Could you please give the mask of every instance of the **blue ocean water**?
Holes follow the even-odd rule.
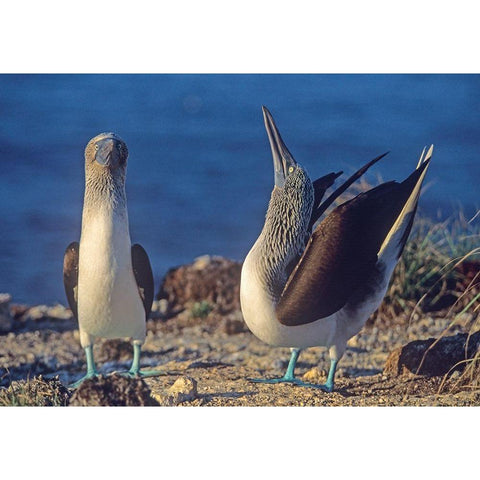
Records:
[[[157,285],[169,267],[190,262],[201,254],[216,254],[242,260],[260,232],[274,179],[269,145],[263,125],[261,105],[269,107],[291,152],[314,178],[339,168],[348,173],[387,149],[392,152],[373,169],[369,177],[403,180],[414,167],[424,145],[435,143],[434,160],[428,174],[428,187],[421,199],[421,210],[433,216],[446,215],[461,205],[468,216],[480,207],[480,75],[0,75],[0,292],[11,292],[14,302],[39,303],[65,302],[62,279],[63,252],[68,243],[79,238],[84,183],[83,150],[89,139],[102,131],[114,131],[126,141],[130,152],[127,180],[128,203],[132,241],[141,243],[149,253]]]

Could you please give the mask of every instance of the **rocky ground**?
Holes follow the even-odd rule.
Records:
[[[0,405],[190,405],[194,406],[357,405],[383,406],[390,405],[480,405],[480,383],[477,376],[465,384],[461,362],[457,369],[451,368],[467,357],[472,358],[480,345],[480,335],[471,335],[478,318],[471,314],[465,314],[454,321],[443,313],[415,313],[409,318],[401,316],[393,322],[372,322],[352,339],[337,371],[335,392],[331,393],[284,384],[275,385],[252,383],[249,378],[281,376],[288,363],[289,349],[269,347],[254,337],[244,326],[235,292],[236,284],[228,284],[239,273],[238,264],[227,264],[224,260],[206,257],[179,273],[178,269],[170,272],[160,290],[151,319],[147,323],[147,338],[142,351],[142,367],[161,369],[165,375],[143,379],[125,379],[112,372],[129,369],[132,352],[130,342],[123,340],[99,340],[94,349],[97,366],[103,376],[83,384],[75,391],[66,387],[85,373],[85,358],[79,342],[78,327],[69,310],[61,305],[28,307],[15,304],[3,297],[0,343]],[[329,362],[326,349],[318,347],[303,351],[297,365],[296,375],[311,383],[324,383]],[[443,337],[448,338],[434,345],[426,339]],[[198,291],[190,286],[189,281],[201,285]],[[188,292],[187,298],[182,298],[182,292]]]

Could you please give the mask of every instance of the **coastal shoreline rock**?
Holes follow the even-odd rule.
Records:
[[[0,333],[7,333],[11,331],[13,326],[14,321],[10,309],[11,295],[7,293],[0,293]]]
[[[163,280],[156,297],[160,304],[162,313],[167,318],[171,318],[189,307],[198,317],[206,316],[211,312],[215,314],[225,315],[240,310],[239,294],[240,286],[241,263],[217,256],[204,255],[195,259],[193,263],[177,267],[169,270]]]
[[[430,377],[443,375],[456,370],[463,370],[465,367],[465,360],[473,358],[480,348],[480,330],[472,334],[462,333],[451,336],[442,337],[438,339],[432,338],[425,340],[416,340],[394,350],[387,358],[384,369],[384,375],[399,376],[407,374],[415,374]]]

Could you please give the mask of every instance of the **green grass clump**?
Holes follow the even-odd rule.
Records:
[[[67,406],[71,394],[66,387],[63,386],[57,378],[51,379],[44,379],[41,375],[30,380],[13,381],[9,386],[0,388],[0,406]]]
[[[203,300],[203,301],[194,303],[190,311],[192,317],[195,318],[206,318],[213,309],[214,307],[207,301]]]

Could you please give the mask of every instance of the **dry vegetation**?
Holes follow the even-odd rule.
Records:
[[[461,212],[457,217],[438,223],[422,217],[418,218],[413,232],[394,273],[391,285],[382,305],[368,322],[377,324],[388,322],[401,317],[411,319],[414,312],[419,311],[423,313],[441,311],[446,318],[451,319],[450,323],[430,349],[434,347],[440,338],[449,335],[461,324],[470,335],[480,329],[480,229],[477,215],[468,221]],[[464,371],[455,381],[448,381],[451,371],[445,375],[437,393],[444,391],[454,392],[470,389],[480,390],[480,350],[473,358],[464,360]]]

